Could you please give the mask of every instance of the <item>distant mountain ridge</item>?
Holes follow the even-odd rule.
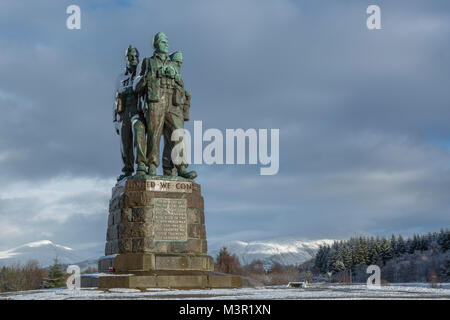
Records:
[[[251,263],[254,260],[260,260],[264,263],[265,267],[269,267],[275,262],[285,265],[299,265],[313,258],[321,245],[331,245],[335,240],[326,239],[316,240],[308,240],[292,238],[276,238],[276,239],[253,241],[237,241],[220,242],[210,245],[208,252],[214,259],[222,247],[226,247],[231,254],[235,254],[243,265]],[[0,251],[0,267],[3,266],[17,264],[25,264],[31,260],[36,260],[43,269],[53,264],[56,257],[58,258],[58,262],[63,265],[75,264],[79,265],[82,270],[91,267],[96,267],[97,261],[99,257],[94,258],[66,246],[56,244],[49,240],[42,240],[22,245],[12,249]]]
[[[59,263],[64,264],[72,264],[86,259],[80,256],[74,249],[64,246],[56,244],[49,240],[40,240],[42,241],[31,242],[9,250],[0,251],[0,266],[4,266],[16,264],[25,264],[31,260],[36,260],[41,267],[47,267],[53,264],[56,257]]]
[[[230,241],[214,247],[210,249],[209,253],[215,258],[221,248],[226,247],[230,254],[235,254],[243,265],[251,263],[254,260],[261,260],[265,266],[269,266],[276,262],[285,265],[299,265],[314,257],[320,246],[326,244],[331,245],[335,240],[328,239],[314,240],[308,240],[292,238],[280,238],[268,240],[246,242],[242,241]]]

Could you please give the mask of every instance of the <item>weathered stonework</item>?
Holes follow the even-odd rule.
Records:
[[[105,255],[132,253],[151,253],[206,254],[206,234],[204,214],[204,204],[200,186],[193,181],[148,180],[127,180],[125,184],[114,187],[111,199],[105,250]]]
[[[243,283],[239,277],[214,273],[214,263],[213,258],[207,255],[207,245],[204,212],[204,200],[201,194],[201,186],[191,180],[144,179],[140,180],[130,179],[113,188],[108,221],[105,250],[105,256],[99,262],[98,268],[99,272],[108,272],[113,269],[114,273],[101,276],[97,286],[108,288],[119,286],[124,287],[158,287],[188,288],[237,287]]]

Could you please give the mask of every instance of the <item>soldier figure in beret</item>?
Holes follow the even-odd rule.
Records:
[[[168,55],[168,38],[164,33],[160,32],[154,36],[153,43],[154,53],[152,57],[143,59],[139,77],[136,80],[135,90],[144,96],[144,110],[147,127],[147,156],[148,174],[152,176],[156,175],[156,170],[160,164],[160,144],[161,136],[164,129],[167,136],[171,137],[173,132],[178,129],[184,129],[184,112],[182,104],[177,105],[175,89],[181,78],[177,66]],[[185,161],[175,165],[178,176],[190,179],[194,179],[198,174],[194,171],[187,171],[188,164]],[[179,143],[184,143],[183,139],[174,142],[170,141],[171,150],[177,147]]]
[[[170,57],[175,66],[177,70],[175,77],[175,85],[173,95],[173,106],[180,107],[183,112],[183,121],[189,121],[190,100],[191,96],[189,92],[184,88],[184,83],[181,76],[180,72],[182,64],[182,52],[176,51],[170,55]],[[164,139],[163,160],[163,167],[164,175],[175,175],[174,170],[175,167],[172,160],[171,156],[174,144],[174,143],[171,139],[171,133],[166,126],[163,130]]]

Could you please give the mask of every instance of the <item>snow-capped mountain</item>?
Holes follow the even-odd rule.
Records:
[[[47,267],[53,264],[56,257],[60,264],[72,264],[86,259],[82,257],[71,248],[53,243],[49,240],[42,240],[23,245],[6,251],[0,251],[0,266],[12,265],[17,263],[24,264],[31,260],[36,260],[41,267]]]
[[[324,240],[307,240],[291,238],[278,238],[276,239],[246,242],[242,241],[234,241],[209,243],[209,254],[215,258],[222,247],[226,247],[231,254],[236,254],[243,265],[248,264],[255,260],[259,259],[264,263],[265,267],[270,267],[274,261],[284,265],[298,265],[314,257],[320,245],[331,244],[336,240],[322,239]],[[30,243],[8,250],[0,251],[0,266],[16,264],[17,263],[24,264],[31,260],[37,260],[41,267],[47,267],[53,264],[56,257],[58,258],[58,262],[63,265],[76,264],[83,270],[89,267],[96,267],[97,262],[97,258],[92,258],[92,255],[87,255],[66,246],[59,245],[54,243],[49,240],[43,240]]]
[[[327,244],[331,245],[335,240],[324,239],[320,240],[302,240],[291,238],[281,238],[277,239],[247,242],[241,241],[232,241],[224,243],[220,245],[215,245],[209,250],[209,254],[215,258],[222,247],[226,247],[230,254],[236,254],[242,264],[245,265],[250,263],[254,260],[261,260],[265,266],[270,266],[272,263],[277,262],[283,265],[298,265],[314,257],[320,246]]]

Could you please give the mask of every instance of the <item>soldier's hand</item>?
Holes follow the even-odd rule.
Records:
[[[165,70],[166,77],[167,76],[171,78],[174,78],[176,74],[176,73],[175,69],[171,66],[168,66]]]

